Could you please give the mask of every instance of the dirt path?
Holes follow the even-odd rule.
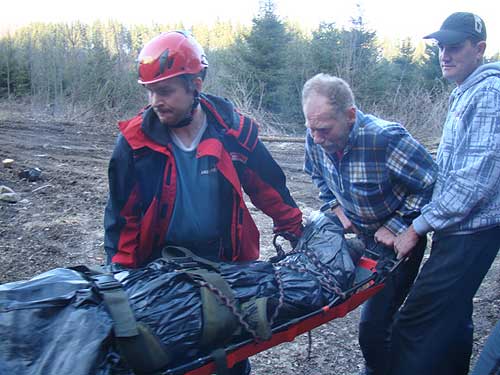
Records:
[[[8,113],[4,107],[0,107],[0,159],[11,158],[15,160],[12,170],[0,167],[0,185],[6,185],[21,195],[21,200],[14,204],[0,202],[0,283],[28,278],[49,269],[80,264],[100,264],[104,263],[102,219],[107,192],[106,168],[113,146],[116,134],[116,126],[96,123],[69,123],[32,117],[19,113]],[[325,374],[355,374],[362,368],[362,359],[357,343],[357,323],[359,316],[359,308],[344,318],[335,320],[313,331],[312,358],[307,359],[308,336],[304,335],[293,342],[281,345],[254,357],[252,361],[255,374]],[[267,145],[286,173],[290,190],[299,205],[306,213],[319,207],[315,198],[316,194],[308,177],[302,173],[303,145],[295,143],[272,143]],[[475,354],[499,316],[500,299],[499,258],[497,258],[475,299]],[[271,257],[271,220],[255,209],[251,209],[261,231],[262,259]],[[42,171],[42,181],[30,182],[18,177],[19,172],[30,167],[39,167]]]

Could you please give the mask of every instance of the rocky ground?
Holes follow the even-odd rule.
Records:
[[[67,122],[26,113],[18,109],[2,104],[0,108],[0,159],[10,158],[15,160],[11,168],[0,168],[0,184],[12,189],[21,197],[17,203],[0,201],[0,283],[25,279],[52,268],[84,264],[100,264],[104,263],[102,219],[107,191],[106,169],[117,132],[116,125],[94,122],[83,123]],[[334,320],[312,331],[312,343],[311,354],[308,359],[308,335],[299,336],[294,342],[283,344],[253,357],[252,363],[255,374],[343,374],[356,374],[362,367],[362,358],[357,343],[357,323],[359,316],[359,308],[343,318]],[[319,207],[315,192],[310,183],[309,178],[302,173],[303,147],[301,143],[281,143],[273,142],[267,144],[271,152],[284,169],[291,192],[301,208],[307,213]],[[476,325],[474,341],[474,358],[494,324],[499,318],[500,295],[499,258],[497,259],[476,296],[474,317]],[[262,260],[272,255],[271,221],[255,208],[251,210],[262,233]],[[21,171],[38,166],[42,172],[40,180],[31,182],[18,176]]]

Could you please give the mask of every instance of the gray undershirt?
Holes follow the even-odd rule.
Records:
[[[197,147],[207,127],[206,121],[191,145],[187,147],[172,132],[173,148],[177,171],[177,191],[175,204],[170,224],[166,237],[167,243],[186,247],[199,255],[214,256],[218,255],[221,234],[220,229],[220,174],[215,165],[216,161],[213,157],[196,158]]]

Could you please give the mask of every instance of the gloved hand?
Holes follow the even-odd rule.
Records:
[[[282,232],[284,233],[280,233],[282,237],[289,241],[290,244],[292,249],[296,249],[295,248],[299,240],[299,236],[298,238],[295,234],[287,232]],[[303,227],[302,225],[301,232],[303,231]]]
[[[289,241],[292,251],[296,247],[299,240],[297,236],[289,232],[279,232],[275,234],[273,240],[273,244],[275,248],[277,255],[270,258],[269,261],[273,263],[277,262],[286,257],[287,253],[283,249],[282,240],[280,244],[279,238],[281,237],[288,241]]]

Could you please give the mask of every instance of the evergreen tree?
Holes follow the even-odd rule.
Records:
[[[365,104],[373,102],[373,99],[385,91],[386,89],[384,82],[386,78],[381,65],[382,60],[376,41],[376,33],[366,29],[362,17],[352,20],[351,28],[342,30],[340,34],[339,61],[337,66],[336,75],[346,80],[351,86],[356,95],[357,102]]]
[[[310,68],[314,73],[321,72],[333,74],[338,74],[339,69],[342,44],[341,33],[334,23],[321,23],[317,30],[313,31],[310,46]]]
[[[14,51],[12,45],[12,39],[9,33],[7,37],[0,41],[0,97],[10,99],[13,93],[13,77]]]
[[[417,66],[413,61],[415,49],[412,45],[411,40],[408,38],[401,42],[398,55],[393,59],[392,64],[393,64],[391,72],[392,79],[391,80],[395,86],[393,92],[393,98],[399,95],[405,95],[412,86],[418,85],[421,78],[417,70]]]
[[[254,76],[258,81],[262,89],[258,101],[262,103],[263,109],[274,112],[279,114],[284,112],[287,107],[286,89],[282,84],[287,81],[285,65],[294,63],[287,60],[287,46],[291,39],[284,24],[275,13],[274,4],[272,0],[266,0],[262,6],[259,16],[253,19],[253,24],[251,32],[244,38],[247,48],[243,50],[243,59],[250,74]]]
[[[447,90],[449,86],[448,82],[442,77],[442,74],[439,59],[439,49],[437,45],[426,44],[424,56],[418,63],[419,73],[422,78],[423,86],[430,92],[439,96],[442,92]]]

